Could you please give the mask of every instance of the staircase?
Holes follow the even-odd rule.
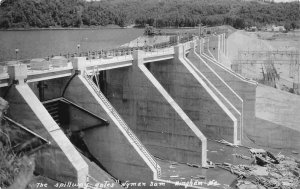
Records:
[[[105,105],[123,128],[124,129],[126,133],[134,143],[140,150],[149,161],[155,168],[157,172],[157,177],[160,178],[161,176],[161,169],[160,167],[154,158],[142,144],[132,131],[125,122],[120,116],[110,103],[102,93],[100,90],[89,77],[85,72],[84,77],[89,84],[94,90],[97,94],[98,96]]]
[[[52,101],[50,102],[44,103],[44,105],[47,110],[56,123],[60,126],[61,124],[59,113],[59,104],[60,104],[59,100],[54,100],[56,101]]]

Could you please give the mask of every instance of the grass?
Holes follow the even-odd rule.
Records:
[[[0,188],[9,188],[10,186],[13,188],[25,188],[28,183],[31,179],[33,175],[34,166],[34,159],[26,156],[22,154],[17,154],[13,152],[9,134],[8,135],[9,132],[5,129],[10,127],[5,123],[0,125]]]
[[[2,125],[1,124],[0,133],[0,182],[0,187],[7,187],[11,185],[14,181],[16,175],[18,175],[21,166],[20,159],[22,158],[12,152],[10,138],[4,130],[4,126]]]
[[[1,156],[0,163],[0,187],[7,187],[13,184],[13,183],[15,179],[16,175],[18,175],[20,171],[20,169],[22,165],[20,156],[16,155],[11,151],[10,146],[6,145],[5,146],[1,143],[0,145],[2,144],[2,147],[0,147],[0,158]]]

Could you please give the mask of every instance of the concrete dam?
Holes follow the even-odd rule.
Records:
[[[36,153],[36,172],[56,182],[69,182],[86,185],[90,188],[96,188],[95,184],[103,183],[105,188],[138,188],[143,185],[161,188],[185,188],[175,183],[191,180],[187,178],[200,168],[208,175],[212,175],[209,168],[209,161],[217,161],[224,158],[224,154],[212,152],[221,145],[217,141],[224,140],[234,145],[243,145],[250,146],[254,144],[253,139],[259,139],[257,144],[277,145],[281,140],[283,147],[286,135],[276,135],[276,141],[264,139],[259,127],[262,127],[262,121],[257,121],[255,107],[257,83],[238,74],[222,65],[220,58],[228,53],[225,33],[204,38],[195,37],[188,41],[164,48],[148,50],[135,50],[129,53],[104,59],[97,58],[75,57],[64,64],[52,62],[45,69],[33,64],[29,65],[19,63],[9,64],[1,68],[0,81],[1,97],[10,103],[7,115],[10,119],[49,141],[49,145]],[[177,162],[190,165],[176,176],[168,169]],[[300,136],[299,131],[293,133],[292,140]],[[289,145],[299,149],[300,145],[298,142]],[[276,127],[270,120],[267,127]],[[200,188],[204,187],[196,184],[191,188]],[[287,132],[291,132],[288,128],[284,128]],[[83,188],[81,185],[73,188]]]

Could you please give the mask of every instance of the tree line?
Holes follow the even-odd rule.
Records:
[[[87,2],[83,0],[3,0],[0,6],[0,28],[33,28],[68,27],[92,27],[112,25],[117,25],[121,27],[125,27],[129,25],[134,25],[138,27],[144,27],[147,25],[158,27],[194,27],[200,24],[214,26],[226,24],[240,29],[251,26],[260,26],[270,24],[284,25],[288,24],[294,28],[300,28],[300,18],[299,3],[269,3],[247,2],[239,0],[147,0],[106,0],[91,2]]]

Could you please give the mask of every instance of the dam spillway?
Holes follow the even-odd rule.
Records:
[[[205,39],[194,38],[176,45],[150,51],[144,50],[136,50],[129,54],[103,59],[88,59],[84,57],[75,57],[64,66],[54,67],[47,69],[28,69],[27,64],[17,64],[7,65],[0,75],[1,96],[9,102],[10,107],[8,113],[9,117],[27,127],[33,131],[51,141],[51,147],[39,151],[37,157],[37,173],[61,182],[66,180],[76,183],[87,183],[91,184],[109,182],[114,183],[114,188],[123,188],[121,183],[132,182],[140,182],[149,184],[154,182],[166,184],[157,187],[164,188],[175,188],[176,179],[172,178],[168,171],[168,166],[162,160],[192,164],[199,167],[207,167],[207,160],[220,159],[223,155],[212,155],[211,151],[220,147],[214,140],[225,140],[235,145],[249,145],[248,136],[257,136],[255,110],[255,99],[257,83],[231,71],[220,63],[222,55],[226,55],[227,50],[225,36],[221,34]],[[80,144],[73,143],[72,137],[81,140]],[[187,167],[187,171],[194,175],[194,169]],[[190,175],[185,175],[185,181]],[[273,141],[268,141],[271,146]],[[261,138],[262,143],[266,142]]]

